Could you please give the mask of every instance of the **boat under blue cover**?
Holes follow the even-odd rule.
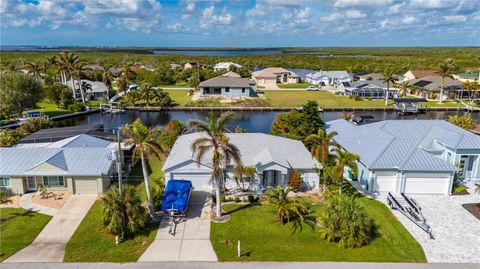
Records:
[[[161,206],[161,211],[171,210],[175,210],[183,212],[187,210],[192,187],[192,183],[188,180],[169,180],[165,189],[163,198]]]

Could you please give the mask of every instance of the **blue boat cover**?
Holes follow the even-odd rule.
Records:
[[[184,211],[186,210],[188,205],[190,193],[192,188],[192,184],[191,181],[185,180],[169,180],[165,189],[163,198],[161,206],[161,211],[171,210]]]

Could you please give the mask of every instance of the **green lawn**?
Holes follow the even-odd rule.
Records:
[[[153,224],[144,229],[144,233],[127,240],[115,246],[115,237],[107,232],[102,221],[103,212],[102,207],[102,203],[99,199],[94,204],[85,217],[66,246],[64,261],[67,262],[135,262],[143,253],[153,241],[155,238],[158,227],[158,224]]]
[[[157,87],[162,88],[172,88],[187,89],[191,88],[190,86],[186,85],[162,85]]]
[[[284,89],[286,89],[291,88],[289,89],[296,88],[306,88],[312,85],[312,84],[305,82],[301,82],[303,83],[286,84],[277,84],[278,87]]]
[[[142,170],[141,162],[139,160],[132,169],[130,176],[126,182],[130,184],[135,185],[138,194],[143,200],[147,200],[143,175]],[[161,161],[155,157],[151,157],[148,162],[148,167],[147,169],[149,173],[149,177],[151,188],[155,187],[158,181],[163,178],[163,173],[162,169],[163,165],[163,161]]]
[[[275,217],[271,207],[266,205],[257,205],[232,212],[230,221],[222,224],[212,222],[211,229],[211,241],[220,261],[339,261],[362,262],[427,262],[421,247],[384,204],[362,196],[359,200],[378,227],[378,236],[366,246],[360,248],[350,249],[341,248],[334,244],[322,240],[318,231],[305,226],[302,231],[294,233],[290,225],[281,226],[275,221]],[[310,202],[306,205],[313,211],[318,211],[321,205]],[[237,259],[237,240],[241,240],[241,257]],[[226,211],[236,209],[236,205],[225,205]]]
[[[56,104],[45,102],[38,102],[37,104],[37,108],[35,109],[24,111],[24,113],[29,112],[37,111],[42,112],[46,115],[51,117],[63,115],[71,113],[73,113],[67,109],[62,108],[58,108]],[[88,106],[92,109],[99,108],[100,104],[105,103],[107,102],[104,100],[93,100],[88,102],[87,103],[87,107]]]
[[[190,90],[164,90],[169,93],[169,94],[173,101],[174,100],[177,105],[182,106],[191,101],[191,96],[188,95],[189,91]]]
[[[33,241],[44,227],[50,220],[52,216],[49,216],[18,208],[0,208],[0,217],[3,221],[0,221],[0,262],[24,248],[33,242]]]

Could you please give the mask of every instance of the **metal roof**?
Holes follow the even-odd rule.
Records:
[[[449,163],[435,156],[434,152],[443,151],[444,145],[456,150],[463,149],[469,149],[480,150],[480,137],[443,120],[386,120],[357,126],[343,119],[326,122],[327,132],[335,131],[339,134],[333,138],[346,150],[360,155],[360,161],[372,169],[393,169],[419,171],[454,171],[455,167]]]
[[[231,143],[238,147],[241,154],[241,158],[244,165],[249,166],[262,166],[273,162],[286,168],[299,169],[310,169],[314,167],[321,167],[321,165],[312,157],[310,153],[305,147],[301,141],[270,135],[259,133],[231,133],[227,134]],[[198,132],[180,136],[176,141],[172,148],[163,168],[164,171],[175,166],[188,162],[195,159],[194,155],[191,149],[191,145],[197,138],[205,136],[203,132]],[[202,163],[209,166],[211,152],[209,152]]]
[[[75,136],[81,134],[87,134],[92,135],[96,137],[105,138],[110,134],[103,132],[104,129],[102,124],[95,125],[83,125],[64,127],[44,129],[31,134],[21,139],[20,138],[20,143],[30,143],[49,142],[53,142],[61,140],[66,138]]]

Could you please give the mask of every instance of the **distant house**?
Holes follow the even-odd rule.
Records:
[[[319,187],[319,177],[314,168],[322,169],[322,166],[311,155],[301,141],[260,133],[227,133],[230,142],[238,148],[241,154],[241,160],[244,165],[256,168],[252,184],[255,189],[260,190],[270,186],[279,186],[283,187],[288,186],[292,174],[295,170],[302,178],[303,189],[311,189]],[[212,180],[211,157],[207,157],[196,163],[196,152],[192,152],[191,146],[192,142],[201,137],[205,137],[204,133],[198,132],[180,136],[175,142],[163,167],[166,183],[172,179],[183,179],[191,181],[195,189],[212,191]],[[225,185],[230,189],[238,187],[237,186],[232,165],[228,167],[225,172]],[[211,151],[206,153],[206,156],[211,156]]]
[[[229,72],[227,73],[213,78],[205,81],[201,82],[199,86],[200,92],[200,96],[206,97],[209,96],[240,97],[247,97],[256,96],[257,89],[256,88],[256,83],[253,79],[247,78],[242,78],[237,74],[233,72]]]
[[[236,63],[232,62],[221,62],[216,64],[215,63],[214,70],[215,72],[223,70],[230,70],[231,66],[233,66],[237,68],[241,68],[242,66]]]
[[[253,79],[256,81],[258,86],[267,87],[276,87],[277,84],[292,84],[299,83],[300,77],[295,73],[286,69],[282,68],[265,68],[265,69],[258,71],[253,72],[252,75]]]
[[[203,63],[197,62],[187,62],[183,64],[183,68],[186,69],[195,68],[193,67],[201,68],[205,68],[207,65]]]
[[[383,80],[384,78],[384,77],[383,73],[377,73],[379,72],[375,73],[371,73],[357,76],[360,81],[373,80]],[[403,78],[404,77],[395,75],[396,79],[399,81],[403,79]]]
[[[387,88],[387,84],[381,80],[366,80],[368,81],[346,82],[342,82],[337,85],[337,90],[347,96],[358,96],[365,99],[385,99]],[[389,97],[392,98],[398,95],[399,89],[394,86],[395,85],[390,85],[389,90]]]
[[[434,70],[408,70],[403,76],[403,80],[410,80],[417,79],[429,76],[437,76],[439,75],[438,71]]]
[[[99,81],[94,81],[82,79],[82,87],[85,82],[88,88],[83,88],[84,92],[86,95],[86,99],[108,99],[109,97],[108,88],[103,82]],[[74,84],[76,90],[76,94],[75,98],[80,99],[81,97],[79,81],[75,79]],[[72,89],[72,81],[68,80],[66,85],[71,89]]]
[[[410,88],[413,86],[419,87],[425,91],[420,95],[424,95],[421,97],[428,97],[425,95],[429,92],[439,94],[441,90],[442,82],[442,77],[438,75],[431,76],[426,76],[418,79],[414,79],[409,81]],[[446,99],[450,96],[455,98],[464,99],[468,99],[468,93],[461,88],[461,82],[449,77],[445,77],[444,82],[443,95],[444,93],[444,99]]]
[[[173,63],[171,65],[170,63],[170,67],[173,71],[174,70],[182,68],[182,65],[177,64]]]
[[[306,75],[305,77],[305,81],[316,85],[320,85],[322,86],[340,83],[345,82],[351,82],[351,78],[347,71],[325,71],[321,70],[319,71],[315,71]]]
[[[465,73],[455,74],[454,73],[453,78],[462,82],[473,82],[477,81],[477,83],[480,82],[480,72],[478,73]]]
[[[348,178],[358,183],[362,188],[371,193],[418,194],[432,194],[447,195],[451,193],[454,177],[467,182],[471,181],[478,182],[480,178],[480,136],[460,128],[443,120],[388,120],[358,125],[342,119],[326,122],[327,132],[338,132],[334,139],[346,151],[359,155],[357,178],[348,172]]]

